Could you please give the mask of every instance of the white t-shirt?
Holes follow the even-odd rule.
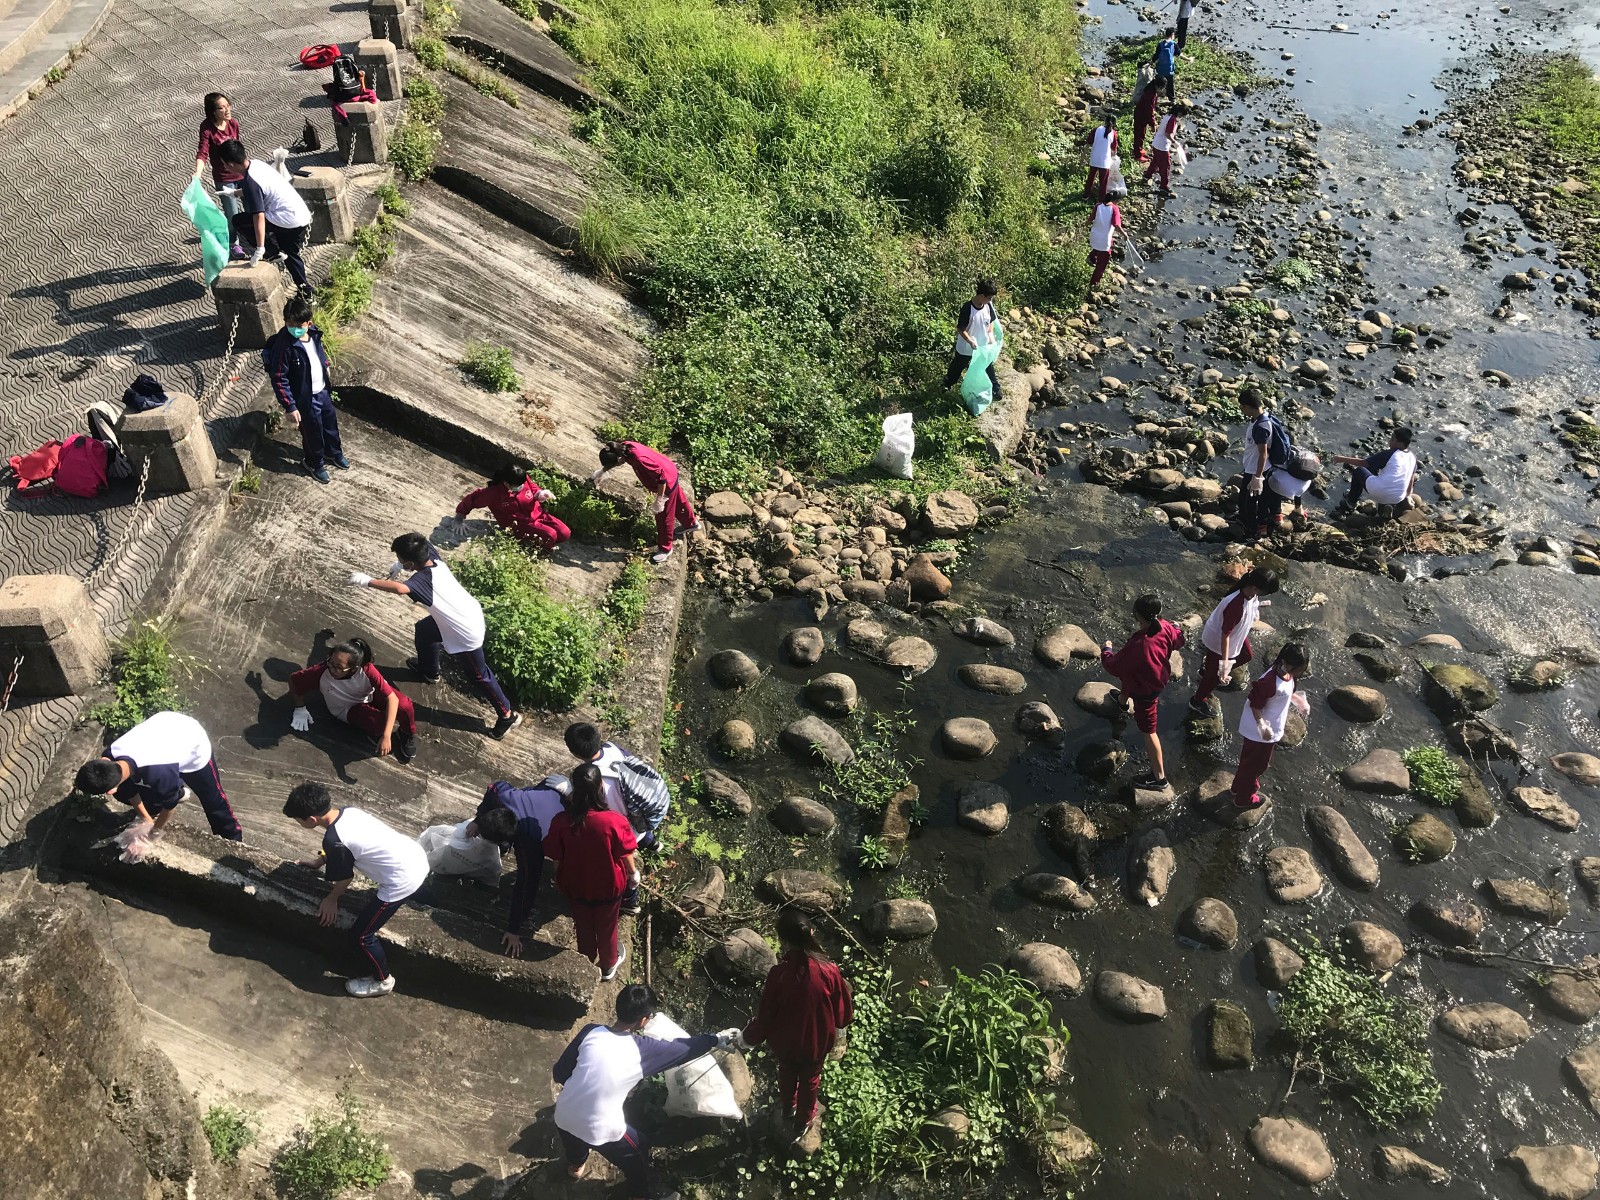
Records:
[[[185,714],[164,710],[153,715],[126,732],[110,745],[106,755],[112,759],[127,758],[140,767],[175,765],[180,774],[203,770],[213,757],[211,744],[207,734],[197,720]]]
[[[1114,240],[1114,221],[1119,214],[1115,205],[1108,203],[1101,203],[1095,209],[1093,223],[1090,233],[1090,241],[1091,249],[1098,251],[1108,252],[1112,249]]]
[[[318,681],[319,691],[332,716],[342,721],[347,721],[350,710],[355,706],[368,703],[372,700],[376,689],[364,668],[358,668],[349,678],[340,679],[330,670],[324,670]]]
[[[485,619],[481,605],[454,577],[436,550],[430,546],[428,553],[435,563],[415,573],[406,581],[405,586],[412,600],[426,607],[438,625],[444,650],[450,654],[466,653],[482,647],[486,631]]]
[[[1180,0],[1177,16],[1181,20],[1186,20],[1191,17],[1194,7],[1194,0]]]
[[[1288,713],[1295,690],[1295,680],[1277,675],[1273,671],[1257,679],[1252,688],[1252,695],[1266,678],[1275,680],[1274,689],[1258,712],[1247,699],[1240,721],[1239,732],[1242,737],[1255,742],[1276,743],[1283,737]],[[1258,719],[1265,719],[1272,735],[1264,738],[1258,726]]]
[[[1411,480],[1417,468],[1417,460],[1414,453],[1406,449],[1392,449],[1386,452],[1388,457],[1379,470],[1367,483],[1364,490],[1365,497],[1384,504],[1395,504],[1406,497]]]
[[[969,313],[965,331],[979,347],[985,345],[993,340],[992,328],[995,317],[995,311],[992,302],[979,306],[969,301],[962,309],[962,313]],[[955,355],[970,357],[973,352],[973,346],[962,335],[962,329],[958,328],[954,348]]]
[[[297,345],[306,358],[308,366],[310,390],[313,397],[326,389],[327,384],[321,361],[321,357],[316,345],[309,337],[304,340],[297,340]]]
[[[1176,114],[1171,114],[1158,123],[1152,142],[1152,148],[1157,151],[1169,151],[1176,132],[1178,121]]]
[[[626,1132],[624,1103],[628,1095],[644,1078],[638,1039],[630,1034],[619,1034],[600,1026],[584,1036],[578,1052],[578,1065],[560,1092],[555,1103],[554,1118],[557,1127],[591,1145],[601,1145],[620,1140]]]
[[[1258,617],[1260,608],[1260,598],[1246,598],[1237,589],[1216,606],[1204,625],[1202,639],[1204,648],[1226,660],[1236,660],[1250,631]],[[1223,643],[1223,632],[1226,627],[1231,630],[1225,647]]]
[[[327,856],[326,878],[331,884],[352,878],[356,868],[376,884],[378,900],[386,903],[403,900],[422,886],[429,874],[428,859],[420,844],[362,809],[346,806],[324,833],[323,848]]]
[[[1098,169],[1109,169],[1114,151],[1113,148],[1114,130],[1109,133],[1103,125],[1095,129],[1091,149],[1091,167]]]
[[[607,808],[627,818],[628,814],[625,801],[620,785],[618,767],[626,756],[626,752],[614,743],[606,742],[594,764],[601,772]]]
[[[1272,468],[1266,476],[1266,484],[1278,495],[1287,499],[1295,499],[1305,494],[1310,488],[1315,480],[1300,480],[1285,470]]]
[[[268,224],[285,229],[293,229],[308,225],[313,218],[309,208],[288,180],[283,177],[270,162],[254,159],[247,168],[241,188],[245,210],[250,213],[262,212]]]

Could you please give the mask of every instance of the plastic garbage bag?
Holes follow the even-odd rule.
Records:
[[[1189,158],[1184,144],[1175,142],[1173,147],[1172,158],[1175,170],[1181,173],[1188,166]]]
[[[203,184],[196,178],[184,192],[181,201],[182,210],[200,236],[204,277],[207,287],[211,286],[229,260],[231,245],[231,236],[228,219],[205,191]]]
[[[886,417],[882,422],[883,436],[880,447],[873,459],[873,463],[897,478],[913,479],[913,456],[915,443],[912,413],[901,413]]]
[[[139,818],[120,832],[116,838],[116,843],[122,849],[118,860],[127,863],[136,863],[142,861],[153,848],[153,843],[161,834],[154,832],[152,821]]]
[[[992,322],[993,340],[976,348],[973,353],[961,385],[961,395],[971,414],[976,416],[984,412],[993,400],[993,386],[989,378],[988,371],[998,358],[1003,346],[1003,331],[1000,321]]]
[[[1108,171],[1107,194],[1111,196],[1124,196],[1128,194],[1128,188],[1120,164],[1120,156],[1113,156]]]
[[[1125,236],[1123,241],[1125,262],[1128,270],[1133,273],[1138,273],[1144,269],[1146,261],[1131,238]]]
[[[426,854],[431,872],[441,875],[464,875],[497,887],[502,873],[501,853],[497,844],[482,838],[469,838],[466,832],[469,822],[463,821],[456,825],[435,825],[424,830],[418,840]]]
[[[669,1115],[690,1116],[710,1116],[742,1119],[743,1113],[736,1100],[732,1085],[712,1054],[708,1053],[665,1073],[668,1093],[665,1109]],[[641,1029],[642,1035],[660,1040],[671,1040],[690,1036],[687,1031],[659,1011]]]

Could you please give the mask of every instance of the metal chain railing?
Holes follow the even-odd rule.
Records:
[[[20,668],[24,661],[24,656],[19,654],[14,660],[5,685],[4,691],[0,693],[0,714],[4,713],[7,709],[20,672]]]
[[[102,558],[100,565],[85,579],[85,588],[91,588],[100,575],[107,570],[125,544],[129,541],[136,525],[140,523],[141,511],[145,501],[145,494],[150,471],[151,457],[145,456],[129,519],[122,533]]]

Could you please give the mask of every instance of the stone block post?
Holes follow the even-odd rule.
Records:
[[[380,106],[372,103],[354,102],[344,105],[348,118],[347,122],[335,124],[339,157],[350,164],[387,163],[387,135]],[[355,143],[352,155],[352,139]]]
[[[211,486],[216,482],[217,461],[195,397],[182,393],[169,393],[169,403],[152,410],[126,414],[118,431],[122,445],[134,466],[136,476],[142,472],[145,459],[151,462],[146,494],[154,495],[195,490]]]
[[[354,223],[347,193],[347,181],[340,170],[330,167],[311,167],[292,179],[293,187],[311,211],[312,217],[309,234],[310,244],[347,241],[354,235]]]
[[[18,656],[22,661],[13,693],[15,697],[58,697],[85,693],[99,682],[110,665],[111,651],[99,617],[91,604],[84,584],[70,575],[13,575],[0,585],[0,693]]]
[[[396,46],[394,42],[385,38],[362,39],[357,45],[356,58],[358,69],[364,72],[367,86],[375,92],[381,101],[400,100],[403,96],[403,79]]]
[[[283,311],[289,287],[283,274],[275,263],[265,261],[251,266],[247,260],[226,266],[213,284],[213,295],[217,310],[220,336],[227,339],[237,317],[238,325],[233,344],[234,351],[263,348],[268,340],[283,326]]]
[[[401,48],[410,48],[413,44],[421,13],[419,4],[415,6],[408,5],[408,0],[369,0],[369,18],[372,38],[387,40]]]

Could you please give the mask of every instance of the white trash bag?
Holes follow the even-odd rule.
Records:
[[[872,462],[893,476],[908,480],[913,478],[914,433],[912,413],[902,413],[886,417],[882,422],[883,440]]]
[[[484,838],[469,838],[466,833],[469,822],[464,821],[456,825],[435,825],[424,830],[418,839],[426,854],[431,872],[440,875],[463,875],[475,878],[492,886],[498,886],[502,873],[501,853],[498,845]]]
[[[1132,273],[1139,273],[1145,268],[1146,261],[1131,238],[1125,236],[1123,240],[1124,252],[1124,258],[1128,271]]]
[[[1188,166],[1189,158],[1186,149],[1182,143],[1173,142],[1172,159],[1175,170],[1180,173]]]
[[[665,1073],[668,1093],[665,1109],[669,1115],[686,1116],[709,1116],[742,1119],[743,1114],[735,1098],[732,1085],[712,1054],[708,1053]],[[642,1035],[659,1040],[673,1040],[690,1036],[685,1029],[658,1011],[641,1029]]]
[[[1120,156],[1113,156],[1108,173],[1107,192],[1108,196],[1120,197],[1128,195],[1128,188],[1121,167]]]

